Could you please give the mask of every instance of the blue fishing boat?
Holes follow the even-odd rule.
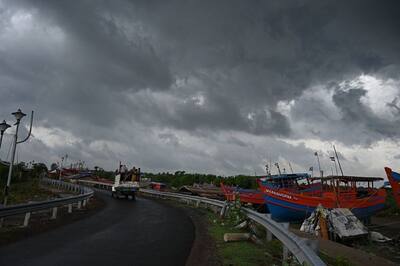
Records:
[[[373,187],[373,182],[382,180],[382,178],[378,178],[347,176],[331,176],[324,178],[311,178],[306,174],[301,175],[283,176],[269,180],[259,180],[259,186],[264,195],[265,200],[273,219],[282,222],[302,221],[310,215],[319,204],[326,208],[349,208],[357,217],[362,219],[370,216],[383,209],[386,197],[386,193],[384,189],[377,189]],[[364,182],[368,183],[368,187],[357,187],[356,182]],[[306,179],[305,184],[300,184],[301,179]]]

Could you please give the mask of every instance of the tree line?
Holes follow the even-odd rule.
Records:
[[[29,166],[24,162],[18,162],[20,163],[14,165],[12,177],[12,182],[18,182],[23,181],[34,178],[38,178],[43,173],[47,173],[48,169],[46,165],[42,163],[37,163],[29,164]],[[9,165],[4,163],[0,163],[0,184],[3,186],[6,182],[8,174],[9,169]]]
[[[151,178],[152,181],[165,183],[171,187],[178,188],[185,185],[202,184],[206,183],[209,184],[213,184],[217,186],[222,182],[226,185],[234,186],[238,186],[242,188],[257,188],[256,180],[261,176],[249,176],[245,175],[227,176],[223,176],[210,174],[188,173],[184,171],[177,171],[174,173],[164,172],[155,174],[153,173],[145,173],[143,177]]]

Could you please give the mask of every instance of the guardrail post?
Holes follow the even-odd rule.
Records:
[[[83,204],[82,204],[84,208],[86,205],[87,200],[85,200],[87,199],[83,200]]]
[[[268,242],[272,241],[273,237],[272,232],[267,229],[266,230],[266,238],[267,242]]]
[[[81,209],[82,203],[82,201],[78,201],[77,208],[77,209]]]
[[[288,248],[284,245],[283,246],[283,261],[287,261],[287,260],[289,256],[289,252]],[[282,226],[286,229],[288,230],[289,228],[289,223],[282,223]]]
[[[197,200],[196,203],[196,208],[199,208],[201,203],[201,200]]]
[[[227,211],[228,204],[229,203],[225,202],[223,207],[221,208],[220,213],[220,218],[224,218],[225,216],[226,211]]]
[[[273,237],[273,235],[271,231],[266,228],[265,227],[266,233],[266,238],[267,242],[268,242],[272,241]],[[267,218],[267,219],[271,219],[271,214],[266,214]]]
[[[56,219],[57,215],[57,207],[53,207],[55,208],[52,208],[52,214],[51,219],[54,219],[52,220]]]
[[[72,204],[68,204],[68,213],[72,213]]]
[[[28,226],[31,214],[30,212],[29,212],[25,214],[24,222],[23,223],[23,227],[27,227]]]

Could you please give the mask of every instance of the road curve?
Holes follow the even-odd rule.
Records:
[[[194,226],[189,217],[181,210],[159,202],[141,198],[134,201],[112,199],[110,195],[103,192],[96,192],[96,196],[102,198],[106,203],[106,208],[87,218],[6,246],[0,247],[0,265],[22,265],[37,266],[55,265],[59,266],[96,265],[185,265],[186,260],[189,255],[194,238]]]

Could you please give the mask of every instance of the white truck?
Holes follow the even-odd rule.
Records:
[[[120,165],[119,171],[117,173],[115,177],[114,184],[112,187],[112,197],[119,199],[121,197],[134,199],[135,201],[136,193],[139,189],[139,187],[140,169],[133,168],[131,171],[127,171],[126,167]]]

